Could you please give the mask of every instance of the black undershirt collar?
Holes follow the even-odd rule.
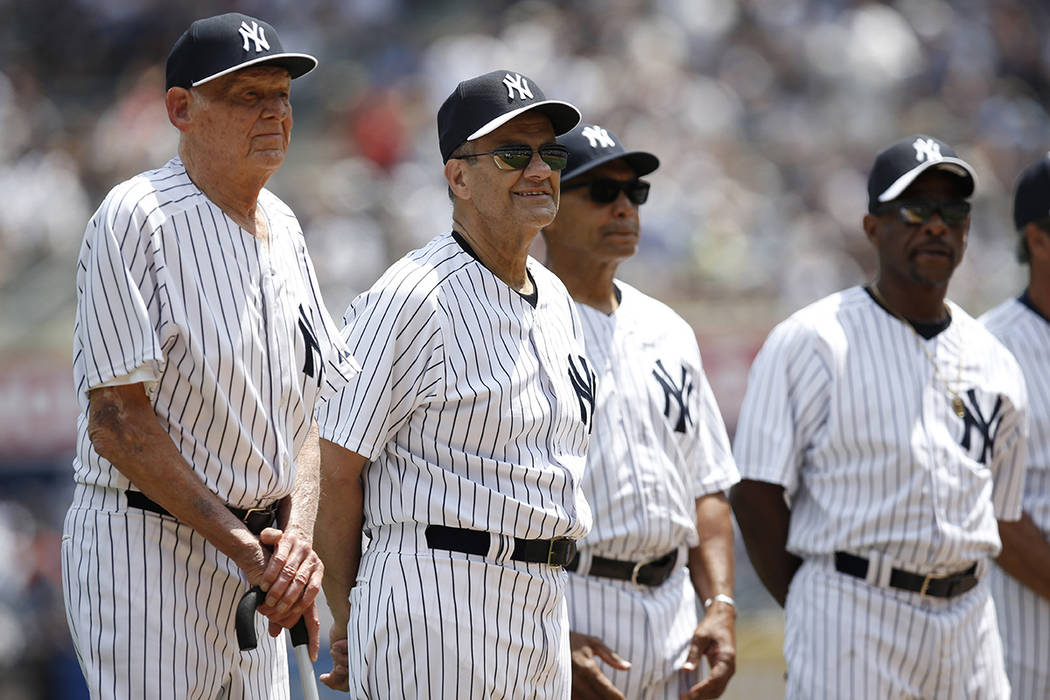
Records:
[[[948,328],[953,320],[949,312],[946,319],[934,322],[920,322],[909,319],[905,319],[915,330],[919,335],[928,340],[934,337]],[[865,286],[863,289],[875,303],[887,313],[897,319],[897,315],[881,303],[874,295],[869,287]]]
[[[526,273],[533,286],[533,292],[529,294],[525,294],[515,289],[511,290],[517,294],[534,308],[538,306],[538,286],[530,271],[526,267]],[[455,241],[472,257],[480,264],[488,269],[484,264],[470,245],[462,235],[457,231],[453,229],[451,234]]]

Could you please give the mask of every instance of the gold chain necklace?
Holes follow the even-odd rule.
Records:
[[[925,340],[919,334],[911,323],[889,305],[878,289],[877,283],[873,283],[869,288],[877,301],[896,318],[900,321],[912,332],[921,348],[933,366],[934,376],[937,382],[941,383],[952,397],[952,408],[956,415],[962,419],[965,415],[965,405],[960,395],[945,378],[941,376],[938,364],[933,355],[926,346]],[[960,351],[955,385],[961,385],[962,367],[961,353]],[[945,303],[945,310],[951,319],[951,311]]]

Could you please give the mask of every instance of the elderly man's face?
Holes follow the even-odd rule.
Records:
[[[290,100],[290,76],[286,69],[271,66],[245,68],[194,89],[193,126],[194,137],[200,145],[203,157],[219,159],[224,167],[236,169],[249,168],[271,173],[277,170],[283,162],[289,144],[293,121]]]
[[[547,116],[533,112],[528,112],[515,118],[474,142],[472,153],[488,152],[500,146],[519,145],[530,147],[534,152],[528,166],[520,170],[505,170],[497,167],[491,155],[479,156],[465,171],[471,198],[478,211],[494,230],[520,226],[539,228],[553,221],[558,209],[560,173],[551,169],[536,152],[541,145],[556,143],[553,126]]]

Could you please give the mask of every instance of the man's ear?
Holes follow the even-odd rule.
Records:
[[[1030,223],[1025,226],[1024,232],[1031,259],[1045,262],[1050,262],[1050,232],[1045,231],[1034,223]]]
[[[862,222],[862,227],[867,238],[875,249],[879,251],[881,242],[878,229],[878,218],[869,213],[864,215]]]
[[[165,98],[166,107],[169,119],[173,126],[183,133],[189,130],[191,120],[190,113],[190,104],[193,98],[189,90],[181,87],[173,87],[168,89]]]
[[[464,199],[470,199],[470,189],[466,181],[466,173],[467,165],[462,159],[451,159],[445,163],[444,172],[449,188],[457,198]]]

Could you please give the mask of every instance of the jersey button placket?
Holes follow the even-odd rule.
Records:
[[[279,436],[283,434],[276,426],[276,420],[279,413],[277,406],[279,391],[274,381],[273,362],[274,357],[286,356],[278,347],[276,328],[281,319],[275,317],[275,311],[280,309],[275,284],[275,272],[270,253],[273,245],[272,228],[268,223],[270,238],[268,245],[257,238],[256,242],[260,271],[260,310],[263,321],[263,364],[271,370],[261,373],[262,389],[266,394],[267,420],[269,427],[267,435],[279,441]],[[270,445],[270,439],[265,439],[263,446],[264,456],[270,458],[275,469],[281,469],[279,461],[283,446],[276,444]]]
[[[927,367],[924,371],[924,382],[922,386],[922,402],[921,417],[924,440],[924,446],[920,453],[926,463],[926,471],[929,482],[929,495],[934,523],[933,537],[927,548],[928,555],[935,557],[942,545],[943,524],[946,520],[944,487],[946,474],[943,462],[944,456],[938,446],[938,442],[931,429],[944,419],[943,413],[944,407],[940,405],[938,392],[941,388],[935,384],[935,378],[927,359],[924,355]],[[937,358],[934,347],[934,357]]]

